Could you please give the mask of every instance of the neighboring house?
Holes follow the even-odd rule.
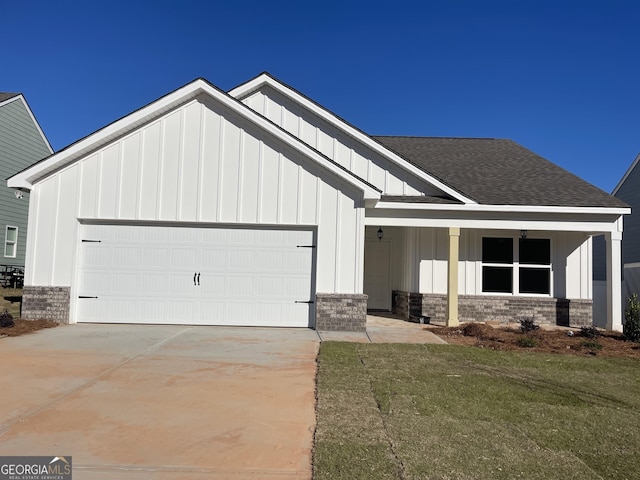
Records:
[[[0,178],[5,179],[41,159],[50,155],[53,151],[22,94],[0,92]],[[8,278],[4,274],[16,267],[23,267],[25,263],[25,251],[27,235],[27,220],[29,208],[29,194],[15,191],[4,185],[0,190],[0,282],[5,283]]]
[[[630,212],[626,204],[509,140],[369,136],[295,90],[264,73],[226,93],[200,78],[90,135],[8,179],[9,187],[33,192],[23,309],[26,318],[48,317],[62,322],[167,323],[314,327],[318,329],[364,330],[367,309],[393,310],[405,317],[428,316],[433,321],[514,320],[533,315],[537,321],[578,325],[591,323],[591,235],[604,234],[611,240],[610,265],[619,264],[623,214]],[[609,327],[620,329],[620,309],[614,304],[609,313]],[[619,284],[609,283],[610,297],[619,299]]]
[[[634,160],[613,191],[612,195],[631,206],[632,210],[630,215],[624,217],[624,235],[622,243],[622,256],[621,260],[623,268],[622,305],[623,311],[626,306],[626,300],[634,293],[640,294],[640,169],[638,165],[640,158],[640,153]],[[607,306],[605,292],[607,275],[606,268],[606,244],[604,238],[596,237],[593,242],[594,260],[593,274],[594,284],[594,323],[604,326]]]

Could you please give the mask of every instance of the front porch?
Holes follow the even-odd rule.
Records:
[[[374,227],[372,219],[365,231],[364,264],[364,292],[368,297],[368,311],[388,311],[413,322],[422,317],[451,326],[464,322],[491,322],[508,323],[531,317],[541,324],[577,327],[593,324],[592,303],[593,298],[591,232],[566,230],[572,225],[547,222],[552,228],[541,230],[402,226],[381,224]],[[621,232],[608,232],[610,269],[613,277],[619,262]],[[606,326],[611,330],[621,330],[622,323],[619,311],[611,308]],[[608,287],[612,299],[619,298],[615,282],[609,282]]]

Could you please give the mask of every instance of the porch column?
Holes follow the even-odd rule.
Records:
[[[607,271],[606,275],[607,287],[607,319],[606,328],[609,330],[622,331],[622,303],[621,280],[622,276],[621,255],[622,230],[609,233],[605,233],[606,249],[606,267]]]
[[[458,272],[459,250],[459,245],[460,227],[449,227],[448,231],[449,235],[448,264],[447,309],[447,326],[459,326],[458,311]]]

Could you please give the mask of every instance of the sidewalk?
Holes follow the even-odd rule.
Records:
[[[446,342],[431,331],[427,329],[425,325],[405,321],[401,319],[378,315],[367,315],[367,321],[366,332],[351,332],[317,331],[318,335],[322,341],[341,341],[361,343],[407,343],[430,344],[446,344]]]

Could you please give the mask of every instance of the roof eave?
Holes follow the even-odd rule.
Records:
[[[473,204],[442,204],[420,203],[412,203],[390,202],[380,201],[375,206],[376,209],[419,210],[442,211],[492,212],[515,213],[553,213],[578,214],[627,215],[631,213],[631,208],[617,207],[585,207],[563,206],[523,205],[495,205]]]

